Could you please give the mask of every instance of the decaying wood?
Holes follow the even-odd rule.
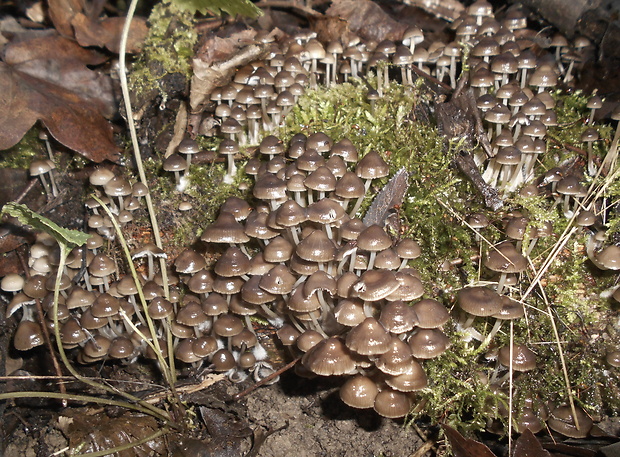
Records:
[[[458,168],[466,175],[483,197],[486,206],[495,211],[502,207],[503,203],[496,189],[486,183],[483,179],[473,159],[471,152],[476,145],[480,146],[488,156],[492,157],[492,149],[484,130],[481,117],[477,109],[472,89],[468,86],[466,78],[462,76],[453,95],[449,101],[436,104],[437,125],[440,132],[444,135],[446,152],[449,152],[450,140],[460,141],[461,146],[455,155],[454,161]]]

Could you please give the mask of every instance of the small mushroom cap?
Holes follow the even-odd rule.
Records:
[[[323,376],[329,376],[349,374],[355,370],[356,364],[349,350],[340,338],[332,337],[321,341],[309,350],[302,358],[302,365],[315,374]]]
[[[13,343],[15,348],[20,351],[26,351],[43,344],[44,342],[43,335],[39,324],[29,320],[24,320],[19,323],[13,338]]]
[[[303,352],[307,352],[316,345],[324,339],[322,335],[318,331],[312,330],[307,330],[301,334],[297,337],[295,342],[299,350]]]
[[[271,269],[267,274],[263,275],[259,283],[259,287],[271,294],[278,295],[283,295],[288,294],[291,292],[296,281],[296,277],[291,274],[288,268],[284,265],[280,264]]]
[[[192,350],[195,355],[200,358],[206,357],[214,353],[218,348],[217,340],[215,337],[208,335],[210,336],[202,336],[198,338],[193,339],[192,344]]]
[[[379,154],[377,151],[372,150],[363,157],[356,165],[355,172],[361,179],[375,179],[384,177],[389,174],[389,166]]]
[[[207,227],[201,236],[201,240],[208,243],[245,243],[249,241],[249,237],[245,233],[243,225],[236,220],[234,215],[230,213],[221,212],[215,222]]]
[[[412,406],[412,402],[410,398],[407,394],[390,389],[385,389],[378,393],[375,398],[374,409],[380,415],[387,418],[398,418],[403,417],[408,414]]]
[[[276,333],[281,342],[285,346],[291,346],[295,344],[298,338],[301,334],[295,327],[289,324],[284,324]]]
[[[387,270],[370,270],[364,272],[358,281],[352,287],[351,296],[360,298],[367,301],[375,301],[383,299],[398,289],[400,284],[396,278],[395,274],[391,271]]]
[[[367,317],[364,321],[353,328],[349,331],[346,337],[346,346],[351,350],[363,355],[374,355],[386,353],[390,348],[391,337],[389,333],[378,320],[372,317]]]
[[[418,359],[428,359],[437,357],[447,350],[450,344],[449,338],[439,329],[420,329],[413,334],[409,339],[408,342],[414,357]]]
[[[185,274],[193,274],[206,267],[206,260],[202,255],[190,248],[187,248],[179,254],[174,263],[177,272]]]
[[[515,371],[529,371],[536,368],[536,354],[524,345],[516,344],[513,347],[513,361],[512,366]],[[501,364],[507,367],[510,365],[510,346],[503,346],[498,353],[498,359]]]
[[[428,382],[426,374],[420,363],[414,360],[411,360],[408,365],[406,370],[402,373],[397,375],[388,375],[385,379],[386,384],[395,390],[403,392],[411,392],[425,388],[427,386]]]
[[[465,311],[476,316],[484,317],[493,315],[501,311],[502,306],[500,296],[494,291],[487,287],[477,286],[479,287],[469,287],[461,289],[458,293],[458,305]]]
[[[180,324],[192,327],[200,326],[209,320],[205,314],[202,309],[201,304],[195,301],[191,301],[184,306],[179,309],[176,315],[176,321]]]
[[[372,408],[374,405],[375,399],[379,391],[374,381],[366,376],[358,375],[347,380],[340,389],[339,393],[341,398],[344,403],[351,407],[361,409]]]
[[[411,362],[413,362],[413,358],[410,347],[406,343],[395,336],[392,336],[389,343],[389,349],[378,357],[375,361],[376,367],[384,373],[390,375],[397,375],[405,373],[408,369]]]
[[[212,362],[214,366],[214,370],[217,372],[225,372],[235,368],[236,362],[234,356],[231,352],[226,349],[220,349],[213,354],[212,358]]]
[[[418,317],[414,309],[402,301],[394,301],[387,304],[382,308],[379,322],[389,331],[396,334],[399,334],[407,332],[413,329],[418,323]]]
[[[392,245],[392,238],[387,234],[383,228],[378,225],[371,225],[360,233],[357,239],[358,248],[366,251],[375,252],[390,248]]]
[[[224,253],[216,263],[214,270],[217,275],[225,277],[239,276],[247,274],[250,269],[250,260],[244,252],[239,248],[235,246],[230,246]]]
[[[620,247],[615,245],[610,245],[606,247],[596,255],[596,259],[600,265],[610,270],[620,270]]]
[[[339,324],[349,327],[353,327],[363,322],[366,318],[364,311],[364,304],[362,300],[354,298],[347,298],[339,300],[338,304],[334,310],[334,316]]]
[[[112,340],[108,349],[108,354],[111,358],[115,358],[119,359],[126,358],[130,357],[134,355],[135,349],[134,345],[130,338],[124,336],[120,336]]]
[[[177,345],[174,350],[175,358],[183,362],[188,363],[192,363],[200,361],[202,358],[195,353],[193,349],[195,341],[195,338],[187,338],[181,340]]]
[[[575,406],[576,414],[579,425],[579,429],[575,426],[575,421],[571,407],[567,405],[553,409],[550,413],[550,416],[547,422],[549,427],[553,430],[566,436],[579,439],[587,437],[593,425],[592,419],[586,414],[584,410],[577,406]]]
[[[320,263],[332,261],[336,255],[336,248],[333,243],[322,230],[314,230],[312,233],[302,240],[301,240],[296,249],[296,254],[303,260]]]
[[[0,283],[0,287],[3,291],[8,292],[17,292],[21,291],[25,283],[24,278],[17,274],[13,273],[9,273],[3,277]]]
[[[435,300],[431,299],[424,299],[414,304],[412,308],[418,318],[418,327],[427,329],[440,327],[449,320],[449,314],[446,308],[442,304]]]

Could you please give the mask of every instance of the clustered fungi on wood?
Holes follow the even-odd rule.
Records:
[[[234,182],[237,172],[233,157],[249,144],[258,145],[256,155],[247,164],[244,172],[256,178],[252,194],[261,202],[254,207],[239,199],[228,199],[215,222],[204,231],[202,241],[222,245],[222,255],[211,270],[200,253],[188,248],[174,262],[177,274],[170,274],[171,295],[164,299],[152,258],[166,254],[149,246],[134,252],[148,264],[144,285],[151,315],[158,323],[158,338],[164,338],[169,328],[174,338],[175,356],[185,363],[208,363],[239,381],[252,371],[259,380],[270,369],[248,317],[259,314],[279,328],[278,335],[294,356],[304,354],[297,371],[304,375],[349,375],[340,392],[344,403],[357,408],[372,408],[385,417],[401,417],[409,411],[418,390],[426,386],[426,377],[420,361],[440,354],[449,343],[440,328],[449,320],[444,305],[423,297],[422,282],[406,263],[420,254],[413,240],[396,240],[378,225],[367,226],[356,217],[373,179],[387,176],[389,169],[379,154],[372,152],[359,159],[354,145],[345,138],[335,143],[323,133],[295,136],[287,146],[273,134],[304,90],[364,76],[377,88],[368,91],[370,101],[382,96],[393,78],[388,63],[397,67],[401,84],[412,85],[411,65],[454,87],[463,63],[463,45],[471,49],[466,66],[493,153],[490,159],[480,151],[475,158],[484,179],[502,193],[553,199],[560,213],[590,235],[585,252],[598,269],[620,270],[619,247],[607,242],[603,221],[605,204],[588,196],[586,184],[597,175],[614,169],[617,151],[598,158],[594,145],[600,138],[593,118],[602,101],[595,94],[588,103],[589,114],[581,139],[588,160],[585,169],[558,167],[543,171],[537,164],[547,151],[546,131],[558,126],[552,91],[561,83],[570,82],[590,43],[578,36],[572,44],[556,34],[548,51],[534,50],[535,36],[519,8],[510,7],[500,21],[495,18],[490,4],[477,0],[453,25],[455,42],[428,42],[420,29],[410,28],[400,41],[365,42],[354,38],[322,44],[306,33],[286,42],[272,43],[268,58],[239,68],[233,82],[211,93],[215,111],[202,122],[210,127],[217,118],[223,139],[218,149],[227,162],[226,182]],[[60,318],[67,347],[81,346],[80,362],[88,363],[108,357],[128,359],[141,355],[153,357],[119,315],[120,308],[138,328],[144,325],[131,277],[123,276],[112,260],[98,251],[104,241],[94,233],[87,248],[74,251],[61,286]],[[482,264],[492,286],[472,284],[459,291],[457,302],[465,317],[457,317],[462,337],[489,345],[505,321],[524,317],[523,304],[514,299],[515,285],[527,268],[527,258],[540,238],[554,234],[552,223],[532,224],[532,216],[525,211],[511,211],[503,221],[490,221],[486,214],[471,214],[468,223],[482,235],[491,223],[501,224],[507,239],[486,249]],[[15,338],[15,346],[22,351],[43,343],[32,316],[32,300],[38,297],[49,311],[55,251],[43,235],[31,250],[31,278],[6,277],[1,287],[15,295],[7,313],[24,310]],[[128,223],[145,190],[102,169],[90,179],[122,224]],[[518,429],[540,430],[546,420],[551,428],[571,437],[588,431],[587,415],[578,419],[582,427],[576,432],[571,410],[561,404],[550,412],[533,400],[518,412]],[[197,143],[187,138],[162,167],[175,174],[178,191],[182,191]],[[496,372],[487,381],[498,391],[504,390],[510,347],[498,349]],[[519,343],[514,345],[512,367],[516,372],[536,369],[531,349]],[[113,237],[111,221],[99,212],[93,199],[88,227],[105,237]],[[76,286],[70,283],[84,256],[89,267]],[[610,367],[618,367],[618,351],[610,348],[606,360]],[[493,325],[485,335],[473,325],[482,319]],[[613,112],[612,119],[620,120],[620,112]],[[379,166],[366,168],[372,160]]]

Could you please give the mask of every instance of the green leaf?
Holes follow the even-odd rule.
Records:
[[[223,13],[227,13],[232,16],[240,15],[252,18],[260,17],[264,13],[249,0],[172,0],[175,5],[182,10],[195,12],[198,11],[205,15],[208,12],[220,15]]]
[[[34,212],[24,205],[12,202],[4,205],[1,214],[7,214],[18,219],[22,224],[31,226],[36,230],[45,232],[54,237],[59,244],[71,247],[84,245],[91,235],[75,230],[65,229],[48,219]]]

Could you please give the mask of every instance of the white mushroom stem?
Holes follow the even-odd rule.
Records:
[[[316,314],[314,311],[308,313],[311,319],[316,331],[318,332],[326,339],[328,338],[327,334],[324,332],[319,322],[318,321]]]
[[[497,291],[496,289],[497,294],[501,295],[504,289],[506,281],[508,274],[506,273],[501,273],[499,281],[497,287]]]
[[[596,240],[596,234],[592,233],[589,237],[586,243],[586,252],[588,257],[596,267],[602,270],[607,270],[607,268],[603,265],[601,263],[597,258],[595,253],[596,249],[600,246],[600,242]]]
[[[234,162],[234,158],[232,154],[228,154],[227,157],[227,162],[228,166],[227,173],[224,177],[223,179],[224,183],[228,184],[232,184],[234,182],[234,178],[236,174],[237,170],[236,166]]]

